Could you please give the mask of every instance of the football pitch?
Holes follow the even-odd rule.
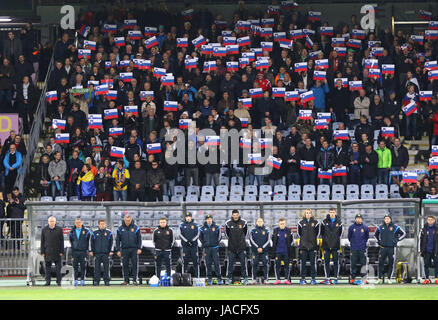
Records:
[[[378,285],[352,286],[348,285],[328,286],[319,285],[314,287],[293,285],[285,286],[229,286],[197,287],[173,287],[153,288],[145,286],[130,287],[113,285],[108,287],[95,287],[91,286],[79,287],[65,286],[59,287],[55,286],[49,287],[38,286],[30,287],[17,286],[0,288],[0,300],[237,300],[369,300],[438,300],[438,285],[423,286],[419,285]]]

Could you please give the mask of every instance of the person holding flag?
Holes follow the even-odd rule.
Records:
[[[322,171],[326,171],[331,170],[334,164],[334,155],[331,148],[329,148],[329,144],[325,139],[322,143],[321,149],[317,155],[316,160],[318,166]],[[331,179],[319,178],[319,184],[331,184]]]
[[[387,283],[391,285],[391,278],[393,275],[393,271],[395,263],[395,259],[396,255],[395,248],[398,242],[405,238],[406,234],[404,230],[399,226],[394,224],[390,215],[386,214],[384,217],[384,223],[377,227],[374,236],[377,240],[378,244],[380,247],[379,252],[378,273],[378,277],[377,284],[383,284],[383,278],[384,264],[388,259],[388,268],[387,272],[388,276]]]
[[[83,171],[79,174],[77,181],[77,191],[78,199],[82,200],[83,201],[94,201],[94,199],[96,195],[96,189],[94,181],[94,175],[91,170],[91,165],[86,163],[83,167]]]

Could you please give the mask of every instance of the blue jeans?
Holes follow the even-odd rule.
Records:
[[[319,184],[322,185],[330,185],[332,184],[332,180],[330,179],[317,179],[319,180]]]
[[[282,185],[282,180],[281,178],[279,179],[269,179],[269,183],[272,188],[274,188],[275,185]]]
[[[360,170],[350,170],[349,174],[350,180],[350,184],[355,184],[360,185]]]
[[[300,176],[299,172],[294,172],[296,173],[287,173],[287,184],[290,185],[294,184],[299,185],[300,183]]]
[[[166,180],[166,181],[163,185],[163,195],[169,196],[170,197],[174,195],[175,193],[174,189],[175,187],[175,179],[169,179],[171,180]]]
[[[5,90],[0,90],[0,104],[4,103],[3,102],[3,100],[4,98],[9,105],[10,105],[12,101],[12,90],[8,89],[3,89]]]
[[[59,194],[59,196],[64,196],[64,181],[51,181],[51,194],[54,199],[57,195],[58,192]]]
[[[405,137],[407,140],[411,140],[411,139],[416,137],[417,135],[417,114],[412,114],[409,116],[405,116]]]
[[[369,184],[373,185],[374,188],[376,185],[377,178],[375,177],[373,178],[364,178],[363,180],[363,184]]]
[[[113,190],[113,200],[116,201],[127,201],[128,197],[128,191],[126,190],[117,191],[119,190]]]
[[[306,170],[302,171],[302,181],[303,185],[307,185],[306,184],[310,185],[314,185],[315,183],[315,171],[304,171]]]
[[[254,185],[254,182],[256,178],[257,180],[258,185],[263,185],[263,180],[264,176],[263,175],[259,175],[249,174],[249,185]]]
[[[379,168],[377,172],[377,183],[380,184],[387,184],[389,175],[389,168]]]

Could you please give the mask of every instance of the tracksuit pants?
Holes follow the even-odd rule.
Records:
[[[233,275],[234,265],[237,259],[238,260],[240,261],[241,269],[241,275],[243,279],[247,278],[247,272],[246,255],[245,251],[237,252],[233,252],[229,251],[228,254],[227,279],[232,279]]]
[[[306,263],[308,259],[310,262],[310,270],[311,278],[315,280],[316,274],[316,259],[317,253],[316,255],[316,250],[301,249],[299,250],[300,256],[300,261],[301,267],[300,265],[301,277],[303,280],[306,276],[307,272]]]
[[[436,256],[432,253],[427,253],[426,251],[424,258],[424,264],[425,278],[428,279],[429,277],[429,270],[433,265],[435,277],[436,280],[438,277],[438,256]],[[433,263],[432,265],[432,261],[433,259]]]
[[[189,247],[183,246],[183,272],[187,272],[188,268],[189,262],[192,261],[194,269],[194,276],[199,279],[199,267],[198,252],[198,248],[197,246]]]
[[[393,270],[395,258],[395,248],[393,247],[381,247],[379,250],[378,271],[378,278],[380,279],[383,277],[384,265],[387,259],[388,259],[388,269],[387,273],[388,275],[388,279],[392,279],[391,278],[393,274]]]
[[[365,274],[361,272],[362,271],[357,272],[359,266],[359,270],[361,270],[362,266],[366,265],[366,261],[365,252],[364,250],[352,250],[350,254],[350,262],[351,278],[354,279],[359,275],[364,278]]]
[[[155,258],[156,268],[155,273],[156,271],[156,276],[160,278],[162,265],[164,263],[166,270],[167,275],[170,277],[171,275],[171,251],[169,250],[161,250],[155,249]]]
[[[253,280],[256,280],[257,272],[258,267],[260,262],[262,262],[263,268],[263,270],[264,280],[268,280],[268,257],[267,253],[264,252],[260,253],[255,250],[253,251],[252,260],[252,270]]]
[[[289,255],[287,254],[280,253],[276,253],[275,258],[275,272],[276,280],[280,280],[280,275],[282,263],[283,260],[284,266],[284,275],[286,280],[290,280],[290,268],[289,264],[290,262]]]
[[[219,248],[217,247],[207,247],[205,248],[204,249],[204,254],[206,267],[206,271],[208,280],[212,280],[212,263],[213,265],[216,276],[220,281],[222,278],[220,269],[219,258]]]
[[[330,260],[332,260],[334,265],[334,278],[337,279],[339,274],[339,250],[337,249],[327,249],[329,250],[324,250],[324,267],[325,275],[326,279],[330,278]],[[332,258],[329,257],[332,256]]]
[[[61,258],[58,258],[60,259],[54,261],[52,260],[45,260],[45,271],[46,269],[45,276],[45,280],[47,284],[50,284],[51,280],[51,271],[52,263],[56,264],[55,265],[56,279],[57,284],[61,284],[62,277],[61,270]]]
[[[80,280],[85,280],[86,272],[86,262],[87,252],[85,251],[73,251],[72,254],[72,260],[74,272],[74,280],[78,280],[80,276]],[[79,270],[79,266],[80,268],[80,273]]]
[[[100,254],[95,254],[95,258],[94,265],[95,263],[94,272],[94,283],[98,285],[102,276],[102,266],[101,266],[103,263],[103,279],[105,284],[109,283],[110,279],[109,266],[109,254],[107,253],[104,253]]]
[[[123,247],[121,251],[122,257],[122,262],[123,266],[122,270],[123,272],[124,282],[128,282],[129,284],[130,267],[130,263],[131,263],[133,280],[135,282],[137,281],[138,273],[138,261],[137,248],[129,248],[123,249]]]

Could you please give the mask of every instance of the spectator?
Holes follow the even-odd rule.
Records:
[[[377,183],[380,184],[386,184],[388,181],[389,172],[392,164],[392,159],[391,152],[386,146],[384,141],[380,141],[378,149],[377,148],[378,162]]]
[[[403,171],[408,167],[409,161],[409,156],[407,148],[402,145],[400,139],[401,138],[395,138],[393,144],[391,148],[391,170],[394,171]]]
[[[96,188],[96,201],[110,201],[111,199],[111,194],[112,180],[111,175],[109,172],[105,172],[105,167],[102,163],[100,166],[99,164],[98,174],[96,175],[94,179]]]
[[[82,171],[79,175],[77,180],[78,190],[78,199],[79,199],[83,201],[94,201],[96,194],[96,189],[94,181],[94,176],[92,172],[91,171],[91,167],[89,164],[85,164]]]
[[[10,223],[10,231],[11,239],[13,242],[13,248],[20,251],[21,245],[21,239],[23,238],[22,233],[22,228],[24,213],[26,209],[24,196],[20,193],[18,187],[14,187],[12,190],[12,194],[9,195],[8,198],[9,205],[7,207],[7,217],[10,219],[14,219]]]
[[[158,162],[153,160],[152,164],[151,169],[148,170],[146,177],[146,182],[147,186],[149,189],[148,193],[149,197],[148,201],[163,201],[163,185],[165,182],[165,178],[164,173],[162,169],[158,167]]]
[[[377,179],[377,173],[378,157],[377,153],[373,150],[371,145],[367,144],[365,147],[365,151],[362,155],[361,153],[359,162],[361,166],[361,171],[363,182],[363,184],[371,184],[375,187]]]
[[[19,56],[23,53],[22,46],[20,39],[17,39],[12,31],[8,31],[8,37],[3,43],[3,56],[14,64],[16,60],[18,60]]]
[[[316,156],[317,152],[315,148],[312,144],[311,138],[307,138],[305,141],[305,145],[299,149],[299,157],[301,161],[308,161],[313,162],[313,170],[303,170],[301,171],[302,175],[302,183],[303,185],[310,184],[314,184],[315,182],[315,168]]]
[[[368,117],[369,115],[370,100],[366,95],[366,91],[362,89],[362,90],[359,91],[359,96],[355,98],[354,103],[354,118],[358,120],[359,120],[362,115]]]
[[[65,161],[61,159],[61,153],[56,151],[54,155],[54,159],[50,162],[48,170],[50,175],[51,185],[51,195],[54,199],[58,193],[60,196],[64,196],[65,174],[67,169],[67,165]]]
[[[124,166],[123,160],[118,160],[115,168],[112,174],[113,182],[113,201],[128,201],[128,187],[130,180],[130,172]]]
[[[40,163],[38,167],[38,171],[37,176],[39,177],[40,181],[40,185],[41,195],[44,196],[51,196],[50,188],[51,178],[49,172],[49,164],[50,160],[48,155],[44,154],[42,157],[42,161]]]
[[[145,201],[145,192],[147,176],[146,175],[146,170],[143,168],[141,168],[141,162],[138,160],[134,162],[133,168],[130,173],[131,174],[129,189],[129,201],[137,201],[137,199],[140,201]]]
[[[9,147],[9,150],[4,157],[3,164],[5,168],[5,175],[6,193],[11,192],[19,171],[21,173],[22,157],[20,152],[16,151],[16,145],[12,143]]]
[[[13,89],[13,84],[15,77],[15,72],[14,68],[11,64],[9,59],[5,58],[2,65],[0,67],[0,106],[1,104],[0,111],[3,113],[7,113],[11,112],[12,104]]]
[[[334,164],[334,155],[327,141],[323,141],[322,146],[317,155],[316,160],[318,167],[319,168],[324,171],[331,170]],[[320,179],[320,184],[330,184],[331,181],[328,179]]]

